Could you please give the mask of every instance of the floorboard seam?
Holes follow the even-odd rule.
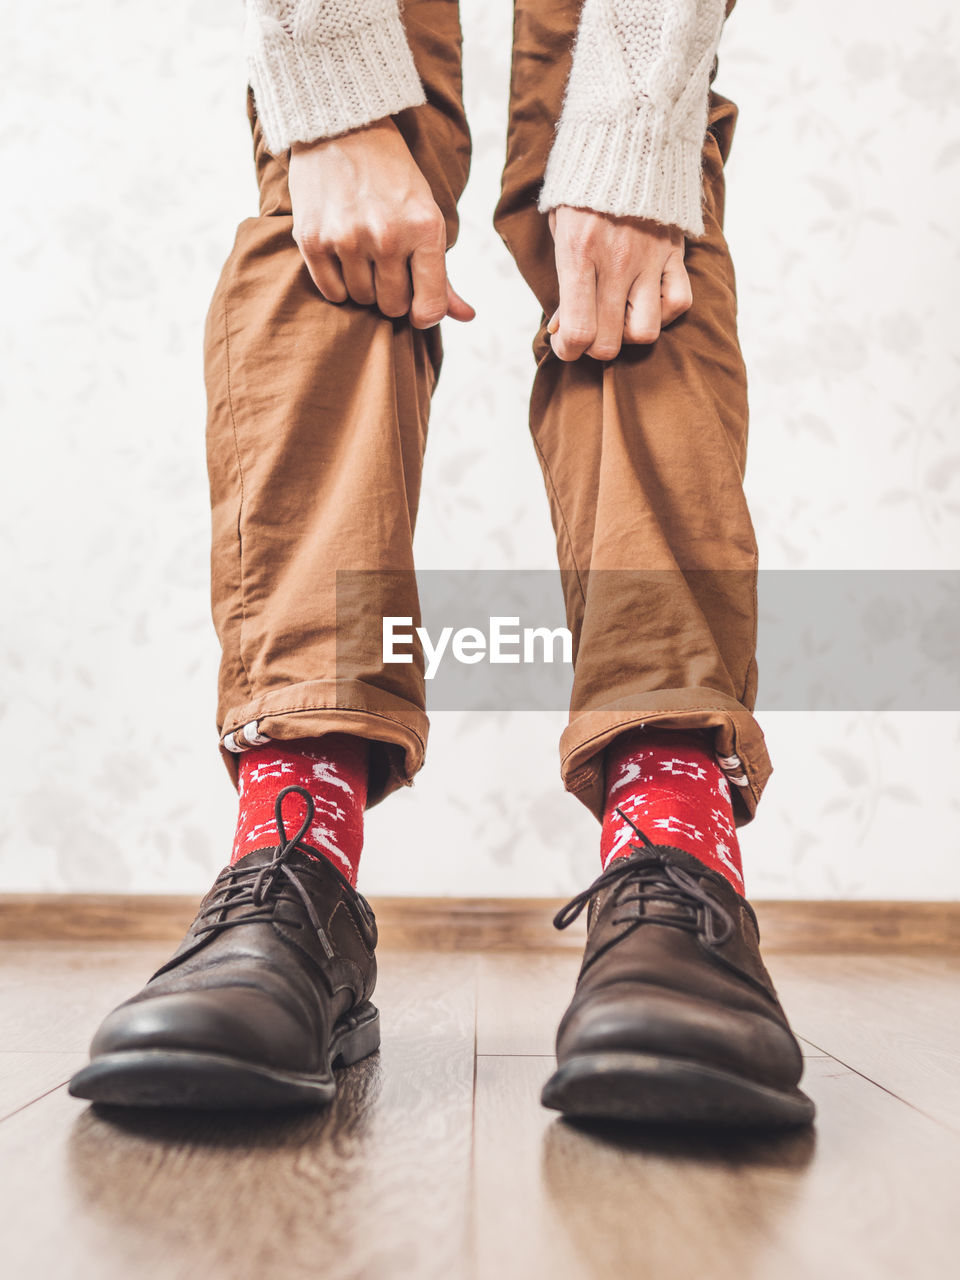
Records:
[[[554,1055],[551,1053],[524,1053],[502,1052],[485,1052],[476,1054],[478,1058],[528,1058],[535,1059],[552,1060]]]
[[[57,1091],[65,1087],[70,1078],[70,1074],[64,1080],[27,1102],[22,1104],[11,1111],[0,1117],[0,1125]]]
[[[927,1112],[892,1089],[882,1084],[842,1059],[818,1046],[807,1037],[802,1037],[813,1047],[818,1049],[819,1054],[842,1066],[864,1080],[910,1108],[927,1119],[951,1133],[959,1131],[955,1126]]]
[[[467,1223],[468,1275],[474,1280],[478,1273],[477,1242],[477,1146],[478,1074],[478,1066],[480,1056],[478,1052],[481,979],[481,966],[476,958],[474,964],[474,1012],[470,1152],[470,1160],[468,1189],[469,1199]]]

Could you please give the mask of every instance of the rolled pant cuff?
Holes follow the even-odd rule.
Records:
[[[624,730],[649,726],[672,729],[715,729],[714,747],[719,763],[730,783],[736,826],[743,826],[754,817],[759,799],[773,769],[761,728],[751,713],[733,697],[709,688],[684,688],[629,696],[574,716],[560,739],[562,784],[602,821],[605,799],[604,750]]]
[[[312,681],[275,689],[239,706],[230,708],[223,718],[220,734],[220,753],[234,786],[238,786],[239,756],[247,749],[275,740],[282,741],[319,737],[329,733],[349,733],[371,741],[371,764],[367,803],[368,809],[402,786],[409,786],[424,763],[429,721],[424,711],[396,695],[360,682]]]

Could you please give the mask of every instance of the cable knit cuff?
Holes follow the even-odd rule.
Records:
[[[266,146],[271,154],[280,155],[296,141],[306,142],[342,133],[427,101],[396,5],[387,4],[383,17],[351,32],[307,44],[292,37],[278,24],[260,24],[247,41],[247,65]]]
[[[688,235],[695,238],[704,234],[702,206],[702,143],[671,135],[668,117],[648,109],[627,118],[566,120],[562,118],[550,153],[537,208],[543,213],[562,204],[616,215],[647,218],[680,228]]]

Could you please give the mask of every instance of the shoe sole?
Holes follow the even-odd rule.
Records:
[[[729,1072],[688,1061],[643,1054],[607,1052],[573,1058],[560,1067],[546,1083],[540,1096],[543,1105],[573,1118],[628,1121],[656,1125],[680,1125],[689,1123],[724,1127],[785,1128],[809,1124],[815,1117],[815,1104],[800,1089],[778,1090]]]
[[[338,1025],[330,1045],[329,1066],[325,1072],[314,1074],[290,1072],[222,1055],[174,1049],[120,1051],[98,1057],[72,1077],[67,1088],[73,1097],[115,1106],[201,1109],[274,1108],[326,1105],[334,1099],[337,1087],[333,1072],[336,1068],[349,1066],[376,1051],[380,1044],[379,1012],[371,1003],[359,1007]]]

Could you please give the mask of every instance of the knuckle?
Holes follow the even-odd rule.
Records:
[[[293,237],[298,246],[304,254],[317,254],[323,251],[323,239],[319,226],[312,224],[304,226],[294,227]]]
[[[590,232],[578,230],[570,234],[567,245],[570,256],[576,260],[580,260],[591,257],[594,243],[594,239]]]
[[[358,254],[362,248],[362,237],[359,229],[355,226],[338,226],[330,229],[325,238],[326,246],[339,255],[345,255],[350,256]]]
[[[683,310],[688,309],[692,304],[693,299],[692,290],[688,283],[675,283],[664,293],[664,300],[669,306]]]
[[[445,233],[445,225],[443,216],[438,207],[434,206],[433,208],[421,208],[414,211],[410,217],[409,222],[411,230],[416,237],[424,240],[437,238]]]
[[[416,314],[419,319],[430,325],[437,323],[446,315],[446,299],[435,298],[423,301],[416,307]]]
[[[376,303],[376,295],[371,282],[351,277],[345,279],[345,284],[349,297],[354,301],[363,305],[372,305]]]
[[[578,346],[585,347],[590,345],[594,340],[596,336],[596,331],[592,327],[573,324],[566,327],[565,335],[565,339],[568,346]]]
[[[368,229],[368,242],[374,253],[381,257],[393,257],[399,252],[400,244],[400,238],[395,226],[389,223],[378,222],[370,225]]]
[[[446,277],[443,273],[439,272],[417,290],[417,300],[422,310],[431,314],[437,313],[445,314],[448,301],[448,289]]]
[[[405,301],[397,300],[380,302],[380,310],[387,316],[391,318],[399,318],[407,314],[409,307]]]
[[[646,344],[653,343],[659,337],[660,331],[659,327],[648,325],[637,325],[631,327],[630,335],[634,342],[641,344]]]
[[[589,354],[600,360],[610,360],[614,358],[618,355],[620,348],[620,342],[603,341],[595,343],[589,348]]]
[[[439,311],[422,311],[415,313],[411,312],[411,322],[416,329],[427,329],[433,327],[443,319],[445,312]]]
[[[358,237],[346,232],[342,237],[332,238],[329,247],[334,254],[341,259],[359,256],[361,252],[361,245]]]

